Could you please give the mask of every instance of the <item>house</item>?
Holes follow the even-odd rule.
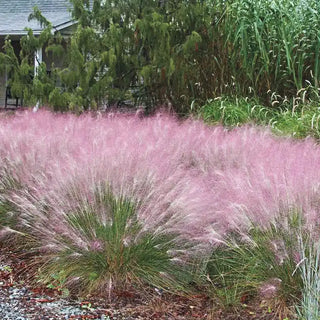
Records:
[[[18,53],[20,50],[20,40],[22,36],[27,34],[26,27],[33,30],[34,35],[40,35],[42,28],[37,20],[28,21],[29,16],[35,6],[38,7],[42,14],[52,23],[53,31],[58,31],[63,35],[67,36],[72,32],[72,28],[76,23],[72,18],[70,9],[72,4],[67,0],[0,0],[0,50],[2,50],[6,36],[9,36],[15,51]],[[6,99],[9,95],[6,89],[8,77],[8,75],[5,71],[4,74],[0,74],[0,108],[5,106]],[[39,48],[35,54],[34,65],[35,63],[35,74],[37,65],[42,61],[46,62],[47,66],[50,66],[53,61],[51,56],[47,56],[43,48]],[[59,65],[59,61],[54,61],[56,65]]]

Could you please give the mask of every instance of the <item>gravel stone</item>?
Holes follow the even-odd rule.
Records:
[[[82,310],[80,303],[57,297],[58,300],[51,301],[53,298],[43,295],[37,296],[35,297],[33,293],[25,287],[13,287],[7,288],[0,285],[0,319],[7,320],[39,320],[62,319],[69,319],[71,316],[74,319],[81,319],[81,317],[89,314],[92,315],[91,310]],[[93,319],[108,319],[108,317],[100,317],[100,316]],[[47,299],[49,302],[43,302]]]

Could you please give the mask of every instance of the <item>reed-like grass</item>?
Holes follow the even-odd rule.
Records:
[[[238,0],[222,1],[202,1],[200,6],[204,12],[202,21],[203,27],[197,31],[201,37],[199,52],[195,52],[191,57],[191,62],[184,56],[186,87],[189,92],[181,92],[179,78],[175,79],[175,73],[173,74],[172,95],[176,92],[181,93],[180,103],[195,101],[201,105],[208,99],[214,99],[221,96],[230,95],[257,97],[265,104],[271,106],[275,96],[281,96],[283,101],[295,98],[297,93],[306,88],[313,89],[305,91],[304,101],[319,101],[318,96],[320,68],[319,59],[320,38],[318,30],[320,29],[320,6],[318,0],[277,0]],[[279,106],[272,104],[275,109]]]
[[[298,0],[292,1],[283,0],[279,1],[270,1],[237,0],[226,3],[225,14],[223,21],[223,30],[232,49],[229,62],[236,87],[240,87],[242,91],[249,92],[249,88],[253,89],[258,96],[266,96],[268,90],[284,96],[294,96],[298,90],[306,86],[306,79],[318,87],[319,67],[319,48],[320,42],[318,31],[320,22],[319,15],[320,9],[319,2],[314,0],[302,1]]]

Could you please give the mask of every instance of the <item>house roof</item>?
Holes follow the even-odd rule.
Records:
[[[28,21],[28,18],[34,7],[37,6],[46,19],[52,23],[54,29],[61,30],[75,23],[72,19],[70,10],[71,6],[70,2],[66,0],[0,0],[0,35],[21,35],[26,34],[25,28],[27,27],[33,29],[34,34],[39,34],[42,29],[38,21],[34,20]]]

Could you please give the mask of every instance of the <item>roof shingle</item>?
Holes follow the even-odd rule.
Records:
[[[72,20],[70,11],[71,5],[68,0],[0,0],[0,35],[20,35],[25,34],[24,27],[32,28],[35,33],[39,33],[41,30],[39,23],[35,20],[28,21],[29,14],[33,12],[33,8],[37,6],[45,17],[51,22],[54,27],[66,24]]]

